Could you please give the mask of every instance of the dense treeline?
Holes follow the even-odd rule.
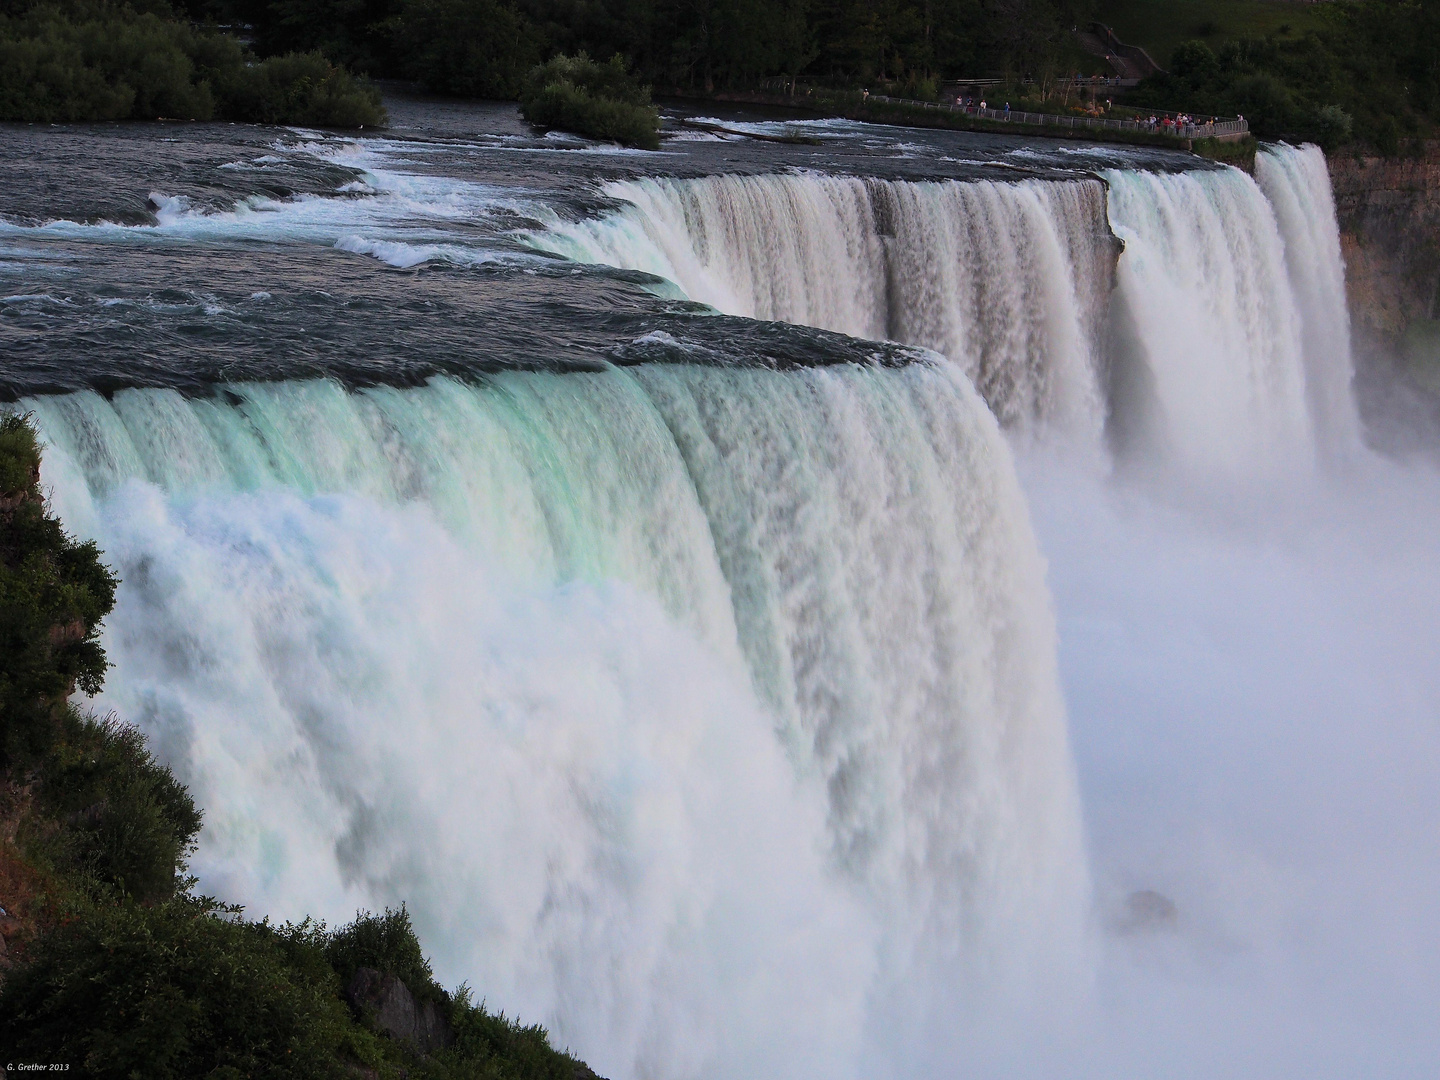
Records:
[[[180,0],[191,18],[248,26],[260,55],[317,51],[359,73],[416,80],[434,91],[471,96],[518,97],[531,68],[557,55],[622,56],[627,66],[659,91],[706,92],[754,87],[759,79],[782,76],[840,87],[885,86],[906,96],[933,97],[941,80],[965,76],[1008,76],[1013,97],[1034,96],[1059,77],[1104,66],[1081,51],[1071,29],[1105,16],[1099,0]],[[1355,137],[1392,152],[1405,136],[1426,133],[1440,116],[1440,0],[1344,0],[1328,5],[1318,32],[1232,40],[1214,49],[1198,41],[1176,50],[1169,73],[1152,79],[1127,101],[1195,113],[1244,114],[1261,137],[1310,138],[1334,147]]]
[[[1175,50],[1168,73],[1148,80],[1131,99],[1139,103],[1198,112],[1245,116],[1259,137],[1313,140],[1332,148],[1356,138],[1386,153],[1395,153],[1405,138],[1428,135],[1440,118],[1440,0],[1368,0],[1327,5],[1325,28],[1294,38],[1278,36],[1232,40],[1213,50],[1203,42],[1191,41]]]
[[[1022,74],[1063,66],[1079,55],[1068,30],[1092,17],[1098,0],[189,0],[192,18],[250,25],[261,54],[317,50],[359,72],[415,79],[441,92],[517,97],[529,68],[555,55],[585,53],[604,60],[617,54],[658,90],[708,91],[749,86],[763,77],[801,75],[845,85],[890,82],[916,89],[944,78],[994,71]]]
[[[453,995],[438,986],[404,909],[368,914],[335,931],[310,920],[281,926],[245,920],[238,910],[196,895],[185,871],[202,819],[184,785],[151,755],[141,733],[112,719],[96,719],[68,703],[72,691],[98,691],[108,664],[99,643],[99,621],[113,608],[116,582],[93,544],[75,542],[48,510],[39,486],[39,449],[34,431],[22,417],[0,418],[0,1045],[13,1066],[58,1064],[94,1078],[166,1080],[266,1078],[273,1080],[399,1080],[596,1080],[586,1066],[550,1047],[545,1030],[489,1013],[462,987]]]
[[[0,0],[0,120],[59,121],[146,119],[217,119],[354,127],[379,124],[386,119],[377,90],[362,83],[317,50],[274,56],[258,63],[235,37],[179,19],[162,0],[154,0],[144,10],[103,0]]]
[[[436,92],[471,97],[520,98],[533,70],[559,56],[619,57],[628,71],[660,92],[700,93],[754,88],[759,80],[780,76],[839,88],[882,87],[905,96],[934,97],[942,80],[964,76],[1001,76],[1012,80],[1005,96],[1050,105],[1058,78],[1104,65],[1081,50],[1071,30],[1105,14],[1102,0],[127,0],[0,0],[0,118],[40,120],[180,117],[358,126],[383,122],[378,93],[353,75],[413,80]],[[1409,137],[1430,134],[1440,115],[1440,0],[1338,0],[1309,22],[1321,28],[1293,37],[1284,25],[1276,36],[1182,45],[1171,57],[1169,70],[1123,98],[1126,104],[1208,114],[1244,114],[1260,137],[1313,139],[1333,148],[1355,138],[1392,153]],[[617,127],[629,90],[610,107],[570,76],[548,78],[548,102],[536,116],[562,127],[584,111],[591,133]]]

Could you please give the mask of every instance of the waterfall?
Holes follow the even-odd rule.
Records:
[[[1354,374],[1344,270],[1330,177],[1323,152],[1314,144],[1298,148],[1282,145],[1263,148],[1256,156],[1256,178],[1274,210],[1285,247],[1288,278],[1301,314],[1302,342],[1309,407],[1325,452],[1337,453],[1351,451],[1360,445],[1360,426],[1351,386]]]
[[[671,282],[687,296],[730,314],[804,324],[873,339],[888,339],[933,349],[958,362],[1006,425],[1042,422],[1096,434],[1104,420],[1092,346],[1104,317],[1114,263],[1115,243],[1105,223],[1103,185],[1093,180],[1057,183],[898,182],[807,174],[617,181],[605,185],[604,193],[627,206],[600,219],[558,223],[531,238],[533,244],[577,260],[645,271]]]
[[[542,1023],[608,1075],[853,1075],[871,1007],[891,987],[949,1002],[958,984],[940,971],[1073,970],[1082,946],[1088,884],[1043,571],[1005,438],[968,381],[943,358],[919,356],[909,366],[774,370],[664,364],[581,374],[526,373],[350,392],[328,381],[229,386],[210,399],[144,389],[28,399],[46,442],[45,479],[68,526],[98,540],[123,581],[105,643],[115,667],[100,703],[138,724],[193,791],[207,818],[194,866],[204,889],[273,916],[347,918],[356,907],[407,901],[443,978],[466,979],[508,1010]]]
[[[1090,443],[1107,423],[1121,438],[1144,433],[1135,451],[1148,458],[1162,456],[1195,477],[1289,476],[1312,467],[1317,454],[1358,444],[1338,229],[1321,151],[1280,145],[1260,152],[1256,181],[1233,167],[1166,173],[1110,170],[1098,181],[894,182],[806,173],[610,182],[603,192],[624,205],[598,218],[556,223],[529,238],[535,245],[574,259],[654,273],[684,294],[727,313],[806,324],[864,337],[914,343],[943,353],[962,367],[1005,427],[1067,432],[1076,446]],[[1116,268],[1114,239],[1125,242]]]
[[[1186,470],[1198,476],[1288,475],[1313,460],[1313,426],[1307,403],[1300,316],[1286,270],[1285,247],[1269,204],[1253,179],[1232,169],[1189,173],[1110,173],[1110,214],[1113,227],[1127,245],[1119,269],[1119,288],[1134,327],[1151,385],[1162,447]]]

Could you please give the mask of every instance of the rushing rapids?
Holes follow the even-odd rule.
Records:
[[[1110,791],[1077,785],[1061,679],[1095,716],[1129,718],[1116,758],[1144,732],[1156,758],[1195,735],[1167,714],[1186,694],[1088,683],[1096,671],[1203,670],[1188,696],[1228,685],[1196,600],[1166,575],[1206,561],[1108,502],[1110,462],[1203,481],[1209,491],[1308,477],[1315,462],[1361,454],[1344,315],[1344,275],[1322,154],[1313,148],[1265,148],[1253,179],[1237,170],[1068,149],[1035,168],[1036,151],[944,137],[922,155],[861,128],[823,127],[845,147],[778,164],[771,148],[696,142],[680,176],[646,176],[645,159],[567,148],[533,138],[325,141],[198,149],[224,183],[189,179],[105,222],[35,209],[0,228],[6,340],[23,361],[3,374],[48,441],[44,476],[69,527],[98,540],[124,581],[106,645],[114,665],[102,704],[140,725],[206,810],[195,870],[204,889],[281,919],[407,902],[443,979],[469,982],[614,1077],[1131,1075],[1190,1002],[1151,992],[1182,950],[1144,955],[1116,993],[1114,939],[1138,951],[1153,939],[1114,917],[1115,860],[1089,852],[1080,796],[1111,812]],[[1136,997],[1140,1049],[1044,1056],[1097,981],[1107,999]],[[1180,939],[1207,964],[1242,938],[1177,877]],[[1085,600],[1151,584],[1175,605],[1144,634]],[[1020,471],[1059,582],[1061,642]],[[255,193],[243,178],[274,170],[297,196]],[[1055,479],[1034,462],[1048,455],[1082,463]],[[1165,1061],[1214,1050],[1178,1035]],[[1123,790],[1162,807],[1149,776]]]

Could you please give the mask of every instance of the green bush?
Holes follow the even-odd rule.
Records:
[[[169,118],[203,120],[218,119],[347,127],[384,124],[385,118],[378,91],[328,62],[319,53],[290,55],[253,63],[237,40],[222,34],[194,29],[187,23],[100,0],[82,0],[66,6],[46,2],[14,15],[0,15],[0,120],[43,121],[83,121]]]
[[[0,765],[45,752],[54,743],[65,697],[76,689],[91,694],[99,691],[107,665],[99,640],[99,622],[113,607],[117,580],[101,562],[94,542],[79,543],[65,533],[59,521],[48,512],[39,489],[37,438],[25,417],[8,416],[0,420],[0,594]]]
[[[386,118],[378,89],[367,83],[361,83],[343,69],[332,64],[319,52],[272,57],[259,63],[217,73],[217,84],[221,90],[221,111],[226,118],[265,123],[288,123],[321,127],[358,128],[382,125]]]
[[[522,1024],[501,1014],[492,1014],[473,1002],[469,988],[462,985],[455,993],[451,1006],[451,1024],[456,1036],[455,1046],[437,1054],[431,1075],[436,1080],[479,1078],[487,1080],[580,1080],[593,1074],[570,1055],[553,1049],[544,1026]]]
[[[650,102],[650,91],[629,73],[619,55],[606,64],[597,63],[582,53],[575,57],[559,56],[529,72],[521,94],[522,113],[531,123],[647,149],[658,149],[659,114]]]
[[[38,839],[52,864],[82,881],[146,903],[169,899],[185,886],[184,867],[202,820],[186,788],[148,752],[143,736],[134,728],[111,720],[101,721],[68,708],[62,724],[62,732],[40,770],[38,797],[47,816],[63,826]]]
[[[1350,141],[1353,133],[1353,120],[1349,113],[1336,105],[1327,105],[1318,110],[1316,119],[1317,141],[1328,150]]]
[[[69,1062],[87,1076],[120,1080],[191,1080],[196,1077],[340,1078],[354,1075],[346,1063],[379,1064],[384,1056],[377,1038],[354,1024],[338,993],[336,976],[320,959],[305,927],[281,929],[227,918],[210,903],[185,897],[148,907],[129,901],[85,908],[29,948],[25,963],[7,974],[0,1003],[0,1044],[17,1060]]]
[[[447,997],[434,981],[433,973],[411,924],[404,904],[398,910],[386,909],[382,916],[360,911],[353,922],[330,936],[325,946],[325,957],[338,975],[343,985],[348,985],[358,968],[371,968],[400,978],[417,998],[444,1001]]]
[[[152,15],[95,7],[66,12],[58,6],[39,6],[15,18],[0,18],[0,118],[14,120],[70,121],[168,117],[205,120],[213,117],[215,104],[209,85],[199,78],[186,46],[194,36],[187,26]]]

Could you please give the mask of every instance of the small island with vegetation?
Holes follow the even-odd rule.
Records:
[[[558,56],[531,71],[520,93],[522,115],[533,124],[546,129],[558,129],[639,148],[659,149],[659,113],[651,103],[650,91],[627,72],[623,59],[617,55],[605,64],[595,62],[582,52],[577,57]]]
[[[246,919],[240,909],[198,893],[185,868],[203,821],[185,786],[151,754],[142,733],[113,717],[97,718],[69,701],[73,692],[97,693],[108,665],[99,640],[100,623],[113,607],[117,583],[94,544],[76,542],[47,508],[40,486],[40,450],[35,431],[24,416],[0,417],[0,1041],[8,1061],[66,1064],[78,1075],[117,1080],[240,1080],[245,1077],[305,1080],[595,1080],[585,1064],[551,1047],[544,1029],[489,1012],[464,985],[451,994],[437,984],[404,909],[365,913],[338,930],[309,919],[281,925]]]

